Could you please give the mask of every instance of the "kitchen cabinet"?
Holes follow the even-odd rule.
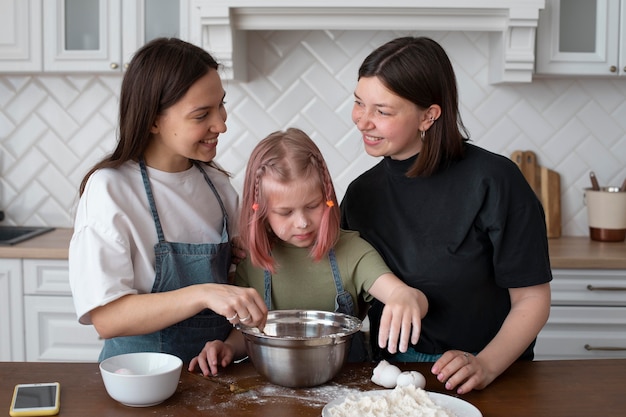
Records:
[[[44,71],[77,71],[100,72],[123,71],[136,50],[149,40],[161,36],[187,38],[188,0],[45,0],[44,5]]]
[[[86,326],[78,323],[74,309],[69,283],[68,264],[67,260],[50,259],[0,259],[0,361],[33,361],[96,362],[104,342],[99,337],[93,326]]]
[[[23,312],[22,281],[22,265],[21,260],[15,259],[0,259],[0,362],[5,361],[24,361]]]
[[[42,5],[41,0],[0,0],[0,72],[20,72],[42,71]]]
[[[535,351],[535,359],[582,359],[605,358],[626,358],[626,270],[574,269],[554,269],[553,273],[551,310],[549,320],[538,336]]]
[[[626,76],[626,0],[547,0],[545,9],[540,11],[537,32],[537,43],[536,74],[598,76]]]
[[[86,326],[78,323],[73,304],[69,282],[68,260],[34,259],[23,259],[25,351],[26,361],[55,361],[96,362],[104,342],[99,337],[93,326]]]

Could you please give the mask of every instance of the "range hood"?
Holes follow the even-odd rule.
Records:
[[[489,82],[493,84],[527,82],[532,80],[535,56],[535,34],[540,10],[545,7],[545,0],[387,0],[383,1],[363,0],[192,0],[191,20],[191,41],[211,52],[224,67],[224,78],[247,81],[247,52],[245,31],[264,30],[391,30],[414,31],[477,31],[488,32],[490,37]]]

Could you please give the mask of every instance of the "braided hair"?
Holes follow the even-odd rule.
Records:
[[[252,152],[247,165],[244,183],[240,224],[242,242],[248,251],[252,265],[274,272],[277,266],[271,254],[272,247],[277,238],[272,232],[267,221],[267,196],[264,192],[263,179],[269,176],[274,180],[284,184],[296,181],[315,181],[320,185],[325,201],[325,206],[317,237],[310,250],[311,259],[318,261],[325,257],[337,241],[339,234],[340,215],[335,191],[329,171],[321,152],[310,137],[298,128],[290,128],[285,131],[274,132],[259,142]]]

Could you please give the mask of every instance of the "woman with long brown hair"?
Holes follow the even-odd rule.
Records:
[[[115,150],[91,169],[82,182],[69,256],[70,280],[77,314],[81,323],[93,325],[105,341],[99,360],[118,354],[142,351],[156,351],[174,354],[186,362],[199,353],[207,340],[225,340],[234,324],[241,322],[263,326],[267,311],[262,300],[254,290],[229,286],[228,275],[231,264],[231,239],[237,234],[238,198],[227,173],[214,162],[219,136],[226,131],[225,93],[217,70],[219,65],[205,50],[181,40],[160,38],[149,42],[135,54],[124,76],[120,95],[119,140]]]

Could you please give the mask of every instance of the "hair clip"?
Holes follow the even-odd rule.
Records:
[[[253,211],[257,211],[259,207],[259,204],[255,202],[255,203],[252,204],[252,207]]]
[[[326,204],[328,207],[332,207],[334,206],[334,202],[332,200],[328,200],[327,199]]]

